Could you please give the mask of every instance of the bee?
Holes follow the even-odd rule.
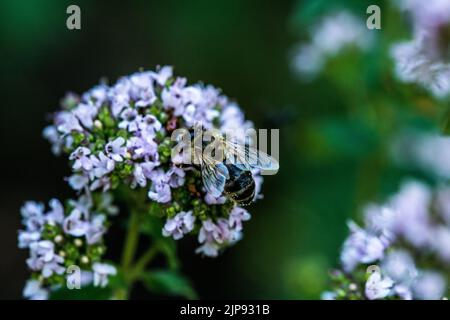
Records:
[[[249,205],[254,200],[256,185],[252,173],[252,169],[278,171],[279,167],[278,161],[271,156],[247,144],[228,140],[218,131],[213,131],[212,136],[214,140],[206,146],[203,140],[199,142],[197,135],[194,135],[194,141],[193,146],[194,156],[200,164],[201,173],[204,187],[208,193],[215,197],[219,197],[224,195],[241,206]]]

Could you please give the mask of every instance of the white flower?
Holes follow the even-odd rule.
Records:
[[[106,287],[108,284],[108,276],[113,276],[117,274],[117,271],[115,267],[109,264],[101,263],[94,263],[92,267],[92,268],[94,272],[94,280],[93,282],[94,286]]]
[[[365,295],[369,300],[382,299],[388,296],[392,293],[392,289],[394,282],[388,277],[383,277],[379,272],[375,272],[370,275],[366,283],[365,288]]]
[[[345,48],[352,46],[356,47],[360,50],[367,50],[373,44],[373,36],[366,27],[364,22],[347,11],[340,11],[331,14],[325,17],[316,25],[311,29],[310,34],[312,39],[310,43],[301,44],[297,50],[294,60],[294,67],[300,74],[306,80],[313,78],[320,72],[328,59],[337,55]]]
[[[31,300],[47,300],[49,296],[49,291],[46,289],[42,288],[42,285],[40,281],[36,280],[28,280],[23,290],[23,296]]]

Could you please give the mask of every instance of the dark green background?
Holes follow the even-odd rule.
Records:
[[[1,144],[0,243],[1,247],[0,298],[19,298],[28,273],[25,264],[27,252],[16,249],[16,232],[20,225],[19,207],[27,199],[47,201],[52,197],[73,196],[63,179],[70,172],[65,159],[53,157],[47,142],[41,138],[41,131],[46,124],[46,115],[58,108],[59,100],[68,90],[81,93],[96,84],[103,76],[113,82],[120,76],[134,72],[140,68],[153,69],[157,65],[174,65],[176,74],[187,77],[190,82],[202,81],[222,88],[225,94],[237,101],[250,119],[260,128],[280,128],[281,169],[278,175],[266,178],[263,191],[266,198],[248,208],[254,218],[245,225],[245,238],[214,261],[194,255],[195,241],[181,241],[180,246],[183,270],[192,280],[201,298],[317,298],[326,285],[328,268],[336,264],[340,246],[347,232],[345,221],[353,215],[365,200],[395,189],[399,173],[388,171],[385,185],[378,180],[381,166],[379,136],[378,118],[365,117],[364,109],[354,113],[347,107],[348,89],[354,87],[356,97],[365,92],[359,76],[365,77],[372,90],[383,90],[379,85],[379,74],[372,72],[382,60],[373,51],[368,74],[346,74],[341,84],[323,79],[314,84],[303,84],[291,70],[292,48],[300,41],[322,7],[340,5],[345,2],[309,1],[305,9],[303,2],[254,0],[126,1],[5,0],[0,3],[1,61]],[[77,31],[66,30],[66,9],[69,4],[79,4],[82,14],[82,29]],[[121,230],[115,230],[109,237],[111,258],[117,257],[121,244]],[[348,1],[355,13],[364,18],[368,1]],[[133,293],[132,298],[152,297],[139,287]]]

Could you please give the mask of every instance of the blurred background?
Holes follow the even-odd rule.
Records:
[[[384,21],[387,30],[372,30],[377,45],[363,55],[352,51],[332,63],[323,75],[312,82],[304,82],[293,69],[292,62],[297,44],[308,40],[309,30],[319,15],[328,10],[344,6],[365,22],[367,5],[377,3],[384,9],[384,1],[269,1],[265,0],[121,1],[5,0],[0,3],[1,62],[0,83],[3,103],[0,108],[1,138],[0,246],[3,255],[0,259],[0,299],[19,299],[28,274],[25,263],[27,251],[17,249],[17,231],[20,227],[20,207],[27,199],[46,202],[52,197],[65,198],[73,195],[63,179],[70,173],[66,159],[54,157],[47,142],[41,136],[47,115],[58,108],[59,100],[67,91],[82,93],[105,78],[112,82],[122,75],[133,73],[140,68],[153,69],[158,65],[174,65],[176,75],[185,76],[192,83],[200,81],[220,87],[226,95],[236,100],[257,128],[280,128],[280,173],[265,179],[263,200],[249,207],[253,219],[246,224],[244,240],[216,259],[203,258],[193,253],[195,242],[179,241],[183,273],[192,279],[200,298],[234,298],[309,299],[318,298],[327,285],[328,269],[336,265],[341,244],[347,233],[346,220],[356,215],[364,203],[381,199],[396,189],[404,174],[421,175],[415,169],[399,167],[388,161],[388,145],[393,133],[412,126],[434,131],[437,115],[443,110],[423,95],[412,105],[405,105],[410,93],[407,88],[395,92],[384,37],[399,38],[405,34],[407,22],[390,13]],[[69,31],[66,27],[66,7],[76,3],[81,9],[82,30]],[[119,254],[122,242],[120,230],[113,231],[108,238],[111,250],[108,255],[112,257]],[[131,298],[154,298],[137,286]]]

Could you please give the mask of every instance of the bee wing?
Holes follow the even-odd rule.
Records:
[[[202,173],[202,177],[204,185],[208,193],[215,197],[219,197],[223,193],[226,180],[229,179],[229,175],[228,170],[224,164],[219,162],[214,161],[214,160],[207,157],[203,157],[203,160],[201,168]]]
[[[250,170],[254,168],[264,170],[275,171],[279,171],[279,164],[277,160],[271,156],[255,148],[248,145],[240,144],[235,142],[229,141],[223,141],[226,147],[225,150],[226,157],[229,162],[243,170]]]

